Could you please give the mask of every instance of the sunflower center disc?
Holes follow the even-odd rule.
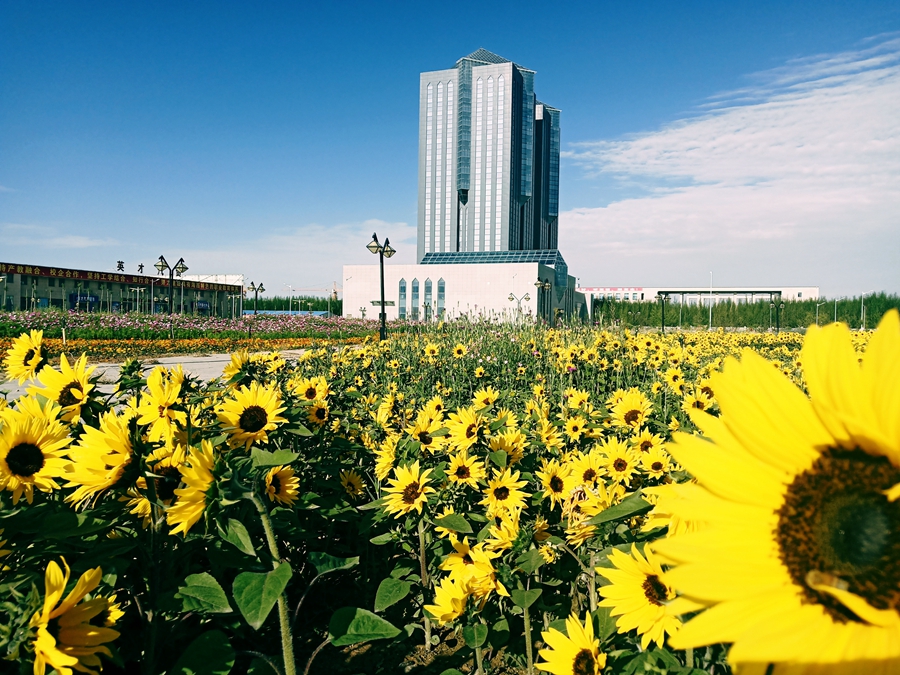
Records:
[[[418,482],[414,481],[405,487],[402,494],[402,501],[407,504],[414,504],[419,495],[420,490],[420,486]]]
[[[156,480],[156,490],[158,499],[163,502],[168,502],[175,498],[175,491],[181,482],[181,475],[179,471],[176,467],[169,466],[156,469],[155,467],[153,472],[162,477]]]
[[[281,491],[281,486],[279,478],[277,474],[272,476],[271,485],[273,489],[275,495],[279,495]]]
[[[42,469],[44,465],[44,457],[40,448],[34,444],[28,443],[22,443],[11,448],[7,455],[6,459],[7,465],[12,474],[22,477],[30,477]]]
[[[23,360],[23,364],[24,366],[28,366],[31,360],[34,356],[35,355],[35,351],[34,349],[30,349],[26,352],[25,356]]]
[[[78,404],[81,400],[72,394],[72,390],[76,390],[80,392],[82,386],[77,382],[71,382],[63,387],[61,390],[57,401],[61,407],[66,407]]]
[[[562,493],[564,485],[564,481],[558,476],[554,476],[549,480],[549,485],[551,489],[554,493]]]
[[[668,598],[668,588],[659,579],[658,575],[648,575],[642,585],[646,599],[652,604],[658,606],[662,605],[664,601]]]
[[[631,425],[635,424],[638,420],[640,415],[639,411],[635,410],[629,410],[624,416],[624,420],[627,424]]]
[[[461,466],[456,469],[455,474],[456,477],[461,480],[468,479],[470,476],[470,472],[468,466]]]
[[[249,433],[255,433],[263,429],[266,425],[268,421],[267,412],[262,407],[255,405],[250,405],[241,414],[239,420],[239,425],[242,430]]]
[[[619,472],[622,472],[626,470],[628,465],[626,460],[619,458],[614,461],[613,466],[614,469]]]
[[[587,483],[595,481],[596,475],[596,471],[592,469],[587,469],[583,474],[583,482]]]
[[[428,432],[421,432],[418,437],[421,444],[426,446],[430,445],[433,440],[431,436]]]
[[[861,620],[832,596],[812,589],[806,582],[809,573],[822,573],[878,609],[900,609],[900,501],[889,502],[884,492],[900,481],[900,470],[885,457],[871,455],[861,450],[829,449],[808,470],[798,475],[788,489],[781,508],[776,533],[781,559],[794,582],[802,588],[808,602],[822,605],[833,618],[843,622]]]
[[[305,390],[304,396],[309,400],[313,400],[316,398],[317,392],[314,387],[310,387]]]
[[[510,491],[507,487],[502,486],[495,489],[493,493],[495,498],[500,501],[506,500],[509,497]]]
[[[595,675],[596,672],[595,661],[594,657],[590,650],[582,649],[575,656],[572,667],[572,671],[573,675]]]

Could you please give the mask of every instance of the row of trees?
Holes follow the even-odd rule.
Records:
[[[727,300],[712,304],[712,326],[729,328],[744,327],[761,330],[774,329],[778,323],[782,329],[804,328],[817,322],[821,325],[837,320],[859,329],[865,321],[865,328],[874,328],[883,315],[891,309],[900,309],[900,295],[881,293],[866,296],[836,299],[829,298],[776,302],[774,308],[768,300],[749,303],[737,303]],[[593,322],[604,325],[643,326],[660,326],[662,322],[660,301],[625,302],[606,299],[596,299],[592,312]],[[697,305],[679,304],[673,295],[665,307],[665,326],[670,327],[705,327],[709,325],[710,316],[708,304]]]
[[[264,297],[260,296],[258,300],[258,310],[303,312],[314,311],[326,311],[330,310],[333,315],[342,315],[342,300],[325,297],[305,296],[295,296],[291,297],[281,296]],[[253,309],[254,303],[253,294],[249,294],[244,300],[244,310]]]

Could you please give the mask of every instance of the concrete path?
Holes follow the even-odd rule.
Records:
[[[231,354],[214,354],[210,355],[180,355],[152,358],[144,361],[145,373],[157,365],[172,367],[181,364],[185,372],[202,380],[207,381],[219,376],[231,359]],[[106,393],[112,393],[112,386],[118,378],[120,363],[93,363],[89,362],[89,366],[96,365],[95,375],[100,374],[99,389]],[[2,381],[0,385],[0,396],[6,395],[7,400],[12,401],[26,392],[29,383],[19,386],[16,381]],[[296,359],[305,349],[280,351],[282,357],[288,359]]]

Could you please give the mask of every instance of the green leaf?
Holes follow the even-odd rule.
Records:
[[[306,437],[313,436],[313,432],[305,426],[297,422],[293,422],[291,426],[285,429],[289,433],[297,435]]]
[[[498,649],[506,644],[509,639],[510,630],[508,620],[504,618],[499,620],[491,627],[490,636],[490,642],[493,647]]]
[[[595,632],[595,636],[603,641],[615,634],[617,629],[615,617],[611,616],[611,607],[598,607],[593,613],[593,619]]]
[[[453,668],[449,668],[441,672],[440,675],[463,675],[463,673],[457,669]]]
[[[317,576],[321,576],[330,572],[349,569],[355,566],[359,563],[359,557],[344,558],[332,556],[323,552],[310,552],[308,556],[308,560],[315,568],[317,572]]]
[[[488,453],[491,460],[496,465],[501,468],[505,468],[507,464],[508,456],[506,452],[501,450],[497,451]]]
[[[232,611],[225,592],[217,581],[211,574],[205,572],[199,574],[189,575],[185,580],[186,585],[179,588],[176,597],[182,598],[183,612],[194,611],[204,613],[227,613]]]
[[[489,424],[489,429],[491,432],[495,432],[502,427],[506,425],[507,420],[507,415]]]
[[[611,506],[589,520],[588,524],[597,525],[609,522],[621,520],[648,512],[653,508],[653,505],[642,499],[639,492],[631,495],[618,504]]]
[[[487,625],[479,623],[463,627],[463,635],[466,645],[472,649],[483,646],[487,639],[489,630]]]
[[[283,563],[276,569],[267,573],[261,573],[243,572],[236,577],[233,587],[233,595],[240,611],[247,623],[256,630],[262,626],[273,607],[284,590],[292,574],[289,564]]]
[[[361,511],[372,510],[381,508],[386,501],[382,498],[357,507],[357,509]]]
[[[234,665],[235,659],[235,652],[224,633],[217,630],[212,630],[202,634],[192,641],[176,662],[172,669],[168,671],[168,675],[228,675]]]
[[[545,561],[537,549],[530,549],[518,557],[516,561],[517,567],[527,574],[531,574],[537,570]]]
[[[375,612],[380,612],[403,599],[410,593],[411,587],[411,583],[393,578],[386,578],[380,583],[376,593],[374,608]]]
[[[443,437],[449,435],[449,427],[444,427],[428,433],[434,438]]]
[[[290,464],[298,458],[299,454],[290,452],[286,450],[278,450],[274,452],[270,452],[253,447],[250,454],[252,462],[254,468],[270,467]]]
[[[377,639],[388,639],[396,637],[401,631],[393,625],[375,614],[364,609],[352,607],[344,607],[334,613],[329,623],[329,637],[334,646],[344,646]]]
[[[462,515],[454,513],[452,513],[435,520],[435,524],[441,527],[463,534],[473,533],[472,527]]]
[[[383,545],[389,543],[393,538],[392,532],[388,532],[374,537],[370,539],[370,543],[377,546]]]
[[[541,589],[535,589],[527,590],[515,589],[510,592],[511,598],[516,605],[523,608],[528,608],[536,601],[541,594]]]
[[[233,545],[239,550],[247,555],[256,556],[256,552],[249,534],[243,523],[235,519],[228,519],[228,527],[222,538]]]

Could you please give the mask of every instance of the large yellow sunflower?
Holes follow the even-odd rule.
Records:
[[[34,488],[44,492],[50,492],[60,487],[55,479],[64,475],[66,463],[66,448],[71,441],[67,427],[56,420],[32,416],[27,410],[5,410],[3,417],[3,423],[0,429],[0,489],[13,492],[13,503],[17,504],[24,492],[28,504],[32,503]]]
[[[4,367],[9,380],[17,380],[19,385],[23,384],[26,380],[33,379],[47,363],[42,347],[42,331],[32,329],[29,333],[24,333],[14,340],[12,346],[7,350],[7,354],[4,360]]]
[[[199,521],[206,509],[207,493],[215,480],[212,471],[215,463],[214,450],[209,441],[203,439],[201,448],[191,448],[189,457],[186,464],[179,467],[179,471],[186,487],[173,490],[177,498],[173,505],[166,511],[166,519],[169,525],[173,527],[170,534],[187,533],[191,527]]]
[[[127,465],[131,462],[133,451],[129,435],[128,422],[119,417],[114,410],[101,415],[99,430],[86,425],[77,445],[71,447],[68,453],[72,463],[68,466],[65,477],[68,481],[65,487],[76,487],[74,491],[66,497],[66,501],[76,504],[97,494],[113,486],[121,477]]]
[[[545,661],[534,664],[538,669],[558,675],[596,675],[602,671],[606,663],[606,655],[599,651],[599,640],[594,637],[592,617],[587,613],[584,623],[580,622],[576,614],[572,614],[566,621],[566,635],[552,627],[541,635],[543,640],[550,648],[540,650],[539,655]]]
[[[266,494],[270,500],[282,505],[291,506],[297,499],[299,495],[299,480],[296,476],[294,470],[288,466],[277,466],[269,470],[265,478]]]
[[[451,622],[463,614],[468,600],[468,595],[461,584],[448,577],[442,580],[435,590],[435,605],[425,605],[424,609],[441,625]]]
[[[630,388],[611,409],[611,418],[614,426],[637,430],[644,424],[652,409],[652,405],[645,395],[636,388]]]
[[[254,380],[249,387],[243,386],[234,392],[232,396],[219,406],[217,413],[219,421],[230,435],[229,443],[233,448],[242,445],[247,449],[255,442],[267,442],[268,438],[267,432],[271,432],[288,420],[279,415],[285,410],[278,389],[261,385]]]
[[[427,485],[429,476],[432,470],[428,469],[420,472],[419,462],[417,461],[410,465],[397,467],[394,471],[394,478],[389,481],[389,487],[383,491],[389,494],[385,499],[385,509],[396,517],[406,514],[415,509],[420,514],[429,494],[435,492],[434,488]]]
[[[446,473],[451,483],[460,483],[476,489],[480,480],[484,479],[485,475],[484,463],[476,457],[470,457],[467,450],[461,450],[453,455],[448,469]]]
[[[682,612],[701,608],[681,598],[676,599],[674,590],[661,580],[663,572],[661,564],[649,549],[645,549],[646,558],[632,543],[631,556],[615,548],[608,557],[614,568],[597,567],[596,572],[611,582],[597,590],[603,599],[598,605],[612,608],[611,616],[619,616],[616,623],[619,633],[626,633],[634,629],[641,637],[641,648],[646,650],[652,640],[662,647],[667,633],[672,636],[682,624],[673,614],[677,611]]]
[[[107,621],[113,603],[101,596],[84,602],[84,597],[98,586],[102,576],[101,567],[93,568],[84,573],[66,597],[62,600],[70,575],[69,567],[63,558],[64,573],[55,561],[49,562],[45,575],[45,594],[42,608],[33,615],[29,625],[36,633],[33,647],[35,654],[34,675],[44,675],[48,666],[54,669],[60,675],[73,675],[73,670],[96,675],[102,666],[98,654],[113,656],[105,645],[119,637],[119,632],[110,628]]]
[[[550,498],[550,503],[551,509],[565,500],[570,489],[567,489],[568,481],[571,471],[570,466],[566,464],[560,465],[559,461],[555,459],[547,461],[545,458],[540,471],[536,471],[536,476],[540,479],[544,488],[544,496]]]
[[[148,438],[152,441],[170,441],[177,430],[176,423],[184,423],[187,417],[186,413],[174,408],[180,401],[181,382],[169,378],[166,369],[158,365],[147,378],[147,391],[142,393],[137,411],[138,415],[138,425],[149,425]]]
[[[860,363],[845,325],[835,324],[823,329],[809,328],[802,353],[810,399],[777,369],[751,350],[739,362],[732,358],[712,378],[722,417],[696,412],[691,416],[706,438],[678,434],[671,453],[700,483],[674,486],[670,509],[684,520],[704,522],[702,529],[663,540],[654,545],[669,559],[679,564],[662,578],[682,594],[710,606],[669,640],[676,649],[730,641],[729,663],[753,673],[778,663],[775,673],[900,673],[900,364],[900,320],[895,310],[884,317]]]
[[[375,452],[376,459],[375,468],[376,477],[378,481],[383,481],[391,472],[396,455],[397,436],[388,436],[381,444]]]
[[[502,472],[494,469],[494,477],[488,481],[488,486],[485,492],[485,497],[478,504],[489,506],[489,511],[520,509],[525,506],[525,499],[531,495],[520,490],[526,485],[526,481],[519,481],[520,472],[507,468]]]
[[[48,366],[43,368],[36,377],[43,387],[30,386],[27,393],[37,396],[42,396],[59,404],[62,409],[62,420],[68,422],[72,422],[80,417],[81,408],[94,386],[89,380],[97,366],[86,368],[87,358],[84,354],[71,365],[64,353],[60,358],[60,371]]]
[[[432,454],[441,450],[446,442],[446,436],[435,435],[442,427],[441,422],[433,419],[429,416],[420,413],[415,424],[411,425],[406,428],[407,433],[419,442],[421,450],[426,453]]]
[[[482,416],[476,413],[473,407],[467,407],[450,414],[447,424],[449,432],[450,445],[457,450],[469,449],[476,443],[483,434],[484,422]]]

